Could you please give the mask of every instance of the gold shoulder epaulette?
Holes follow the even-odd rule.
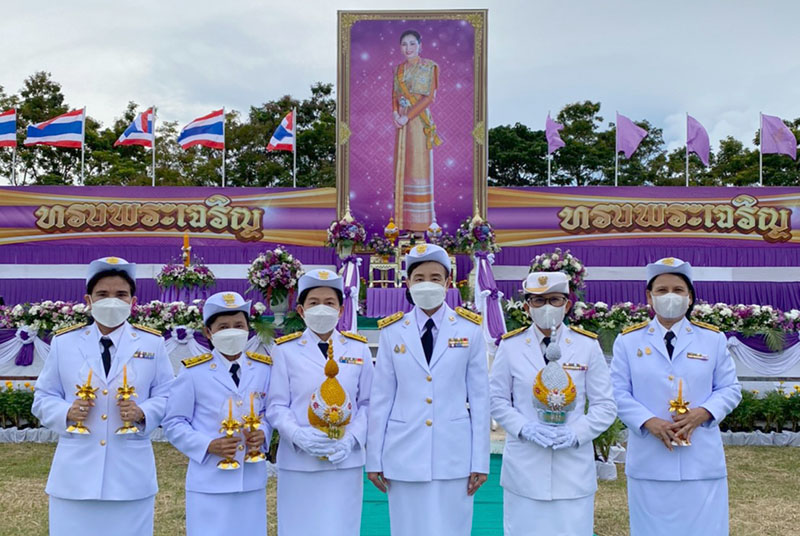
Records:
[[[210,361],[213,357],[212,353],[207,353],[185,359],[180,362],[187,368],[190,368],[203,363]]]
[[[350,332],[342,332],[341,334],[345,337],[351,339],[359,341],[365,343],[367,343],[367,338],[358,334]]]
[[[703,328],[719,333],[720,329],[716,326],[707,323],[694,320],[690,320],[690,323],[702,328]]]
[[[646,327],[649,323],[649,321],[645,321],[628,327],[622,330],[622,335],[628,334],[629,333]]]
[[[381,319],[377,323],[379,329],[382,329],[394,323],[403,318],[404,314],[401,310],[389,316]]]
[[[270,365],[274,364],[271,356],[247,351],[246,354],[251,360]]]
[[[482,318],[480,314],[471,311],[462,307],[456,307],[455,312],[460,316],[478,325],[482,324]]]
[[[298,338],[302,336],[303,331],[298,331],[293,333],[292,333],[275,339],[275,345],[279,345],[284,343]]]
[[[522,326],[524,327],[521,327],[506,333],[501,336],[501,339],[504,340],[510,338],[523,332],[529,328],[526,326]]]
[[[65,327],[55,331],[55,336],[57,336],[76,330],[86,326],[86,323],[79,323],[74,325]]]
[[[570,325],[569,328],[573,331],[593,339],[598,339],[598,335],[594,333],[576,326]]]
[[[147,332],[156,335],[160,337],[162,336],[162,332],[159,330],[140,324],[132,324],[133,327],[139,330]]]

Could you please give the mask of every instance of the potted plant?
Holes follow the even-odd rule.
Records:
[[[279,245],[276,249],[266,251],[253,260],[247,274],[247,279],[250,284],[250,289],[259,291],[275,316],[275,324],[280,325],[283,321],[292,295],[297,286],[298,279],[303,274],[303,267],[300,261]]]

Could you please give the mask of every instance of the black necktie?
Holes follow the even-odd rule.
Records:
[[[113,344],[112,340],[108,338],[104,337],[100,339],[100,341],[103,347],[102,356],[102,361],[106,376],[108,376],[111,364],[111,359],[110,348]]]
[[[543,337],[542,341],[545,347],[545,351],[543,355],[544,359],[546,365],[549,364],[549,360],[546,356],[546,351],[552,339],[548,336],[544,336],[546,337]]]
[[[667,351],[669,356],[671,360],[673,356],[674,348],[673,341],[676,337],[675,333],[669,330],[664,337]]]
[[[429,364],[431,359],[433,348],[433,329],[435,325],[433,319],[429,318],[425,324],[425,330],[421,338],[421,340],[426,359]]]
[[[317,344],[324,357],[327,359],[328,355],[328,353],[329,343],[325,342],[321,342]]]
[[[238,363],[234,363],[231,367],[230,369],[230,373],[232,378],[234,382],[237,387],[239,386],[239,377],[238,373],[240,368],[240,366]]]

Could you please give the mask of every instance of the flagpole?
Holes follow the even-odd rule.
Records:
[[[689,185],[689,165],[688,134],[688,112],[686,112],[686,137],[685,172],[685,184],[687,188]]]
[[[614,183],[615,187],[618,186],[618,179],[619,159],[619,152],[615,152],[615,174]]]
[[[84,105],[82,116],[82,133],[81,156],[81,185],[83,185],[85,180],[84,176],[85,158],[85,140],[86,108]]]
[[[551,165],[552,155],[548,153],[547,158],[547,186],[550,187],[551,185]]]
[[[152,110],[153,117],[152,122],[152,187],[155,187],[156,183],[156,140],[156,107],[157,106],[153,105]]]
[[[223,143],[222,164],[222,188],[226,187],[225,166],[226,149],[225,136],[225,107],[223,107],[223,115],[222,113],[223,119],[222,123],[223,125]]]
[[[16,186],[16,155],[17,153],[16,140],[13,148],[12,159],[12,184]],[[16,137],[16,133],[15,131],[15,135]]]
[[[759,134],[759,186],[763,186],[763,113],[760,111],[759,116],[760,121]]]
[[[618,186],[618,181],[619,159],[619,150],[618,143],[619,133],[618,135],[619,127],[619,114],[616,110],[616,123],[615,127],[616,131],[615,134],[615,164],[614,187]]]
[[[297,119],[296,108],[293,108],[292,112],[293,114],[293,187],[296,188],[297,186],[296,180],[297,164]]]

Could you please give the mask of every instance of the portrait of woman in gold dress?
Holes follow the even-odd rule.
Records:
[[[393,121],[396,128],[396,137],[394,157],[395,184],[394,207],[394,221],[399,229],[424,232],[435,223],[434,198],[433,148],[442,144],[429,107],[434,102],[439,79],[439,67],[434,61],[420,57],[422,41],[419,33],[414,30],[407,30],[401,34],[400,48],[405,60],[396,67],[394,71],[392,97]]]

